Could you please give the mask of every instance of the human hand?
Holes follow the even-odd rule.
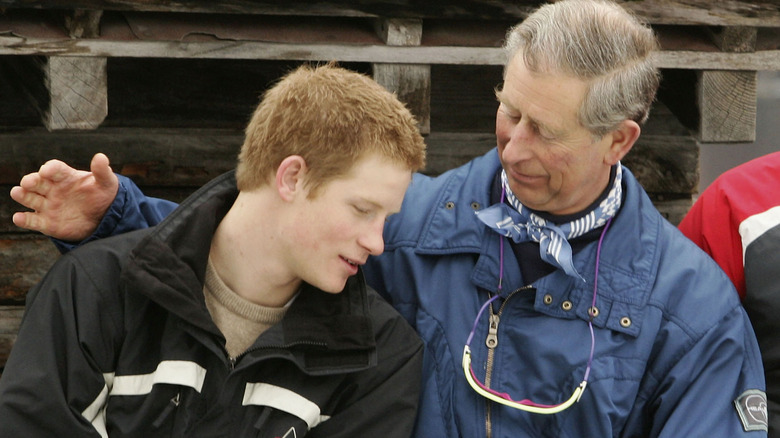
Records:
[[[118,179],[112,170],[106,155],[99,153],[93,156],[90,166],[90,171],[77,170],[58,160],[51,160],[42,165],[39,171],[25,175],[20,181],[20,185],[12,188],[10,194],[13,199],[34,212],[16,212],[12,219],[16,226],[40,232],[51,237],[66,241],[80,241],[88,237],[94,232],[118,192]]]

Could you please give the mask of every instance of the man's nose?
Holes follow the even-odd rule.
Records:
[[[528,124],[521,121],[512,127],[508,132],[508,136],[502,152],[502,157],[505,162],[510,162],[521,161],[530,157],[531,154],[530,149],[533,139],[533,133],[532,129]]]
[[[362,234],[359,240],[359,244],[365,248],[370,254],[376,256],[382,254],[384,250],[384,241],[383,237],[384,221],[374,224]]]

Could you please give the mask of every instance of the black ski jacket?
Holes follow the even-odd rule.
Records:
[[[61,257],[41,282],[29,292],[22,326],[0,382],[0,437],[288,437],[409,437],[413,426],[419,397],[422,344],[414,330],[364,282],[362,271],[349,279],[343,293],[330,295],[306,284],[282,321],[263,333],[246,352],[232,362],[224,348],[225,341],[206,308],[202,290],[211,237],[238,194],[232,172],[219,177],[198,191],[157,227],[92,242]]]

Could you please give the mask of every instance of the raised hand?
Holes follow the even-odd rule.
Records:
[[[64,241],[79,241],[89,237],[94,231],[118,192],[118,179],[112,170],[106,155],[98,153],[92,159],[89,171],[77,170],[58,160],[51,160],[42,165],[39,171],[25,175],[20,182],[20,186],[12,187],[10,194],[13,199],[34,212],[18,212],[13,215],[14,224]]]

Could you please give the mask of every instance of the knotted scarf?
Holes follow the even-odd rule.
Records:
[[[571,247],[568,241],[604,225],[619,210],[622,200],[622,173],[621,166],[618,162],[613,184],[607,195],[592,211],[573,221],[561,224],[555,224],[539,216],[523,205],[510,190],[505,170],[501,172],[502,192],[502,201],[475,213],[477,217],[489,227],[503,236],[509,237],[516,243],[530,241],[539,242],[540,256],[544,261],[564,270],[567,275],[586,281],[574,268]],[[511,207],[503,202],[504,193]]]

